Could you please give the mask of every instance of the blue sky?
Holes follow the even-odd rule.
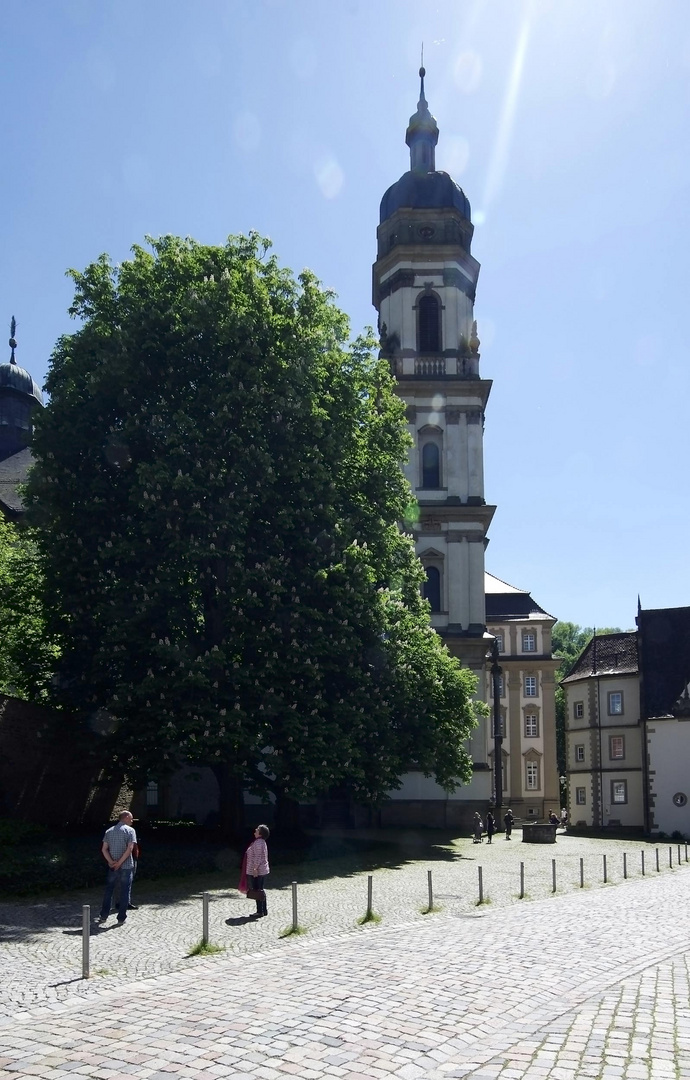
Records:
[[[482,376],[494,380],[485,428],[486,498],[497,505],[486,568],[531,593],[552,615],[582,624],[633,627],[638,592],[645,607],[690,605],[687,415],[690,230],[690,3],[678,0],[374,0],[5,0],[0,4],[0,141],[4,163],[0,172],[0,321],[18,317],[19,361],[42,383],[56,336],[70,330],[68,266],[81,268],[105,250],[119,261],[146,234],[178,233],[213,243],[252,228],[271,238],[280,260],[297,271],[307,265],[336,293],[356,332],[375,321],[370,291],[379,200],[409,164],[404,131],[417,102],[420,42],[424,41],[427,97],[440,129],[436,166],[451,172],[469,196],[476,225],[473,252],[482,265],[477,298]]]

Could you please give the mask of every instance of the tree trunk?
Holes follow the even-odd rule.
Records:
[[[303,834],[300,818],[300,808],[299,803],[282,792],[276,794],[275,811],[275,830],[282,843],[289,845],[301,839]]]
[[[219,806],[220,826],[223,833],[228,839],[237,840],[245,839],[245,830],[243,788],[242,783],[232,771],[227,763],[211,765],[219,787]]]

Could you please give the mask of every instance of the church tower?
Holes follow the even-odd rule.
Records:
[[[432,623],[451,651],[478,674],[484,671],[489,640],[486,634],[484,554],[488,530],[495,508],[487,505],[484,497],[483,452],[484,412],[492,383],[479,375],[479,343],[473,309],[480,264],[471,256],[472,226],[469,201],[450,175],[435,168],[435,149],[439,135],[437,123],[429,111],[424,90],[425,70],[420,68],[421,88],[419,103],[406,132],[411,168],[382,196],[376,261],[373,267],[373,302],[378,312],[382,354],[389,359],[399,394],[406,403],[409,430],[414,442],[405,472],[419,504],[420,516],[415,531],[416,550],[427,572],[426,594],[432,609]]]

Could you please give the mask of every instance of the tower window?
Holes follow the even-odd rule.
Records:
[[[441,486],[440,477],[440,453],[438,445],[434,442],[426,442],[422,448],[422,488],[438,488]]]
[[[431,566],[425,568],[427,579],[423,589],[424,598],[429,602],[432,612],[441,612],[441,578],[439,568]]]
[[[440,306],[438,298],[432,294],[423,294],[419,300],[418,305],[418,323],[419,353],[436,353],[441,351],[440,312]]]

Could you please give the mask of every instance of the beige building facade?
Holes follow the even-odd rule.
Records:
[[[569,820],[573,825],[598,829],[635,829],[645,834],[690,837],[690,783],[687,764],[690,759],[690,608],[654,609],[638,611],[636,631],[594,636],[562,682],[566,697],[566,741]]]

